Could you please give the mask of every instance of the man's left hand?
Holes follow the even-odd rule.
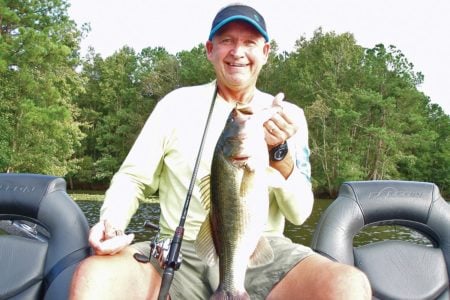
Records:
[[[268,146],[269,150],[274,147],[278,145],[282,144],[296,133],[299,127],[284,111],[282,102],[284,97],[284,93],[280,93],[275,96],[272,107],[277,108],[277,113],[274,114],[269,120],[264,123],[265,133],[265,139]]]

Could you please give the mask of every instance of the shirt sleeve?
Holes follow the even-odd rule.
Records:
[[[100,220],[107,220],[113,224],[116,228],[125,229],[139,206],[139,201],[143,200],[146,196],[154,193],[158,190],[159,184],[159,174],[161,171],[164,152],[164,146],[167,127],[164,116],[167,109],[162,99],[157,105],[146,122],[144,126],[122,165],[112,178],[110,186],[105,194],[105,199],[100,212]]]
[[[289,108],[299,125],[299,128],[296,134],[288,140],[289,153],[292,157],[295,163],[293,171],[290,176],[286,179],[272,167],[270,171],[271,175],[270,193],[272,202],[276,201],[276,208],[277,212],[271,212],[272,220],[269,220],[274,227],[282,227],[279,223],[283,222],[284,228],[284,221],[276,220],[281,214],[292,223],[296,225],[302,224],[310,215],[312,211],[314,199],[312,190],[311,177],[311,168],[309,158],[310,152],[308,144],[308,132],[307,123],[304,115],[303,110],[291,104]],[[271,209],[274,209],[272,204]]]

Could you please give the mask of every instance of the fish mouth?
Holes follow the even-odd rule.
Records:
[[[231,160],[232,164],[233,164],[240,167],[246,166],[249,159],[249,156],[235,156],[237,157],[232,157]]]

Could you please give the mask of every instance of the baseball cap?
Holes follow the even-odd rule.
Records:
[[[269,40],[264,19],[256,10],[249,6],[243,5],[231,5],[226,7],[219,11],[213,21],[209,37],[208,39],[211,41],[215,34],[224,26],[229,23],[233,21],[240,20],[245,21],[249,23],[255,27],[261,34],[264,38],[267,43]]]

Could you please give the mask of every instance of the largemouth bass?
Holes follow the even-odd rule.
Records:
[[[268,196],[268,188],[265,171],[269,163],[267,147],[264,137],[263,123],[274,113],[267,109],[255,115],[250,107],[233,109],[218,140],[213,157],[210,176],[202,179],[201,184],[202,201],[209,213],[199,232],[196,242],[197,253],[210,265],[219,264],[219,286],[210,299],[250,299],[244,287],[245,275],[248,266],[256,266],[273,262],[273,251],[267,240],[262,236],[268,216],[269,201]]]

